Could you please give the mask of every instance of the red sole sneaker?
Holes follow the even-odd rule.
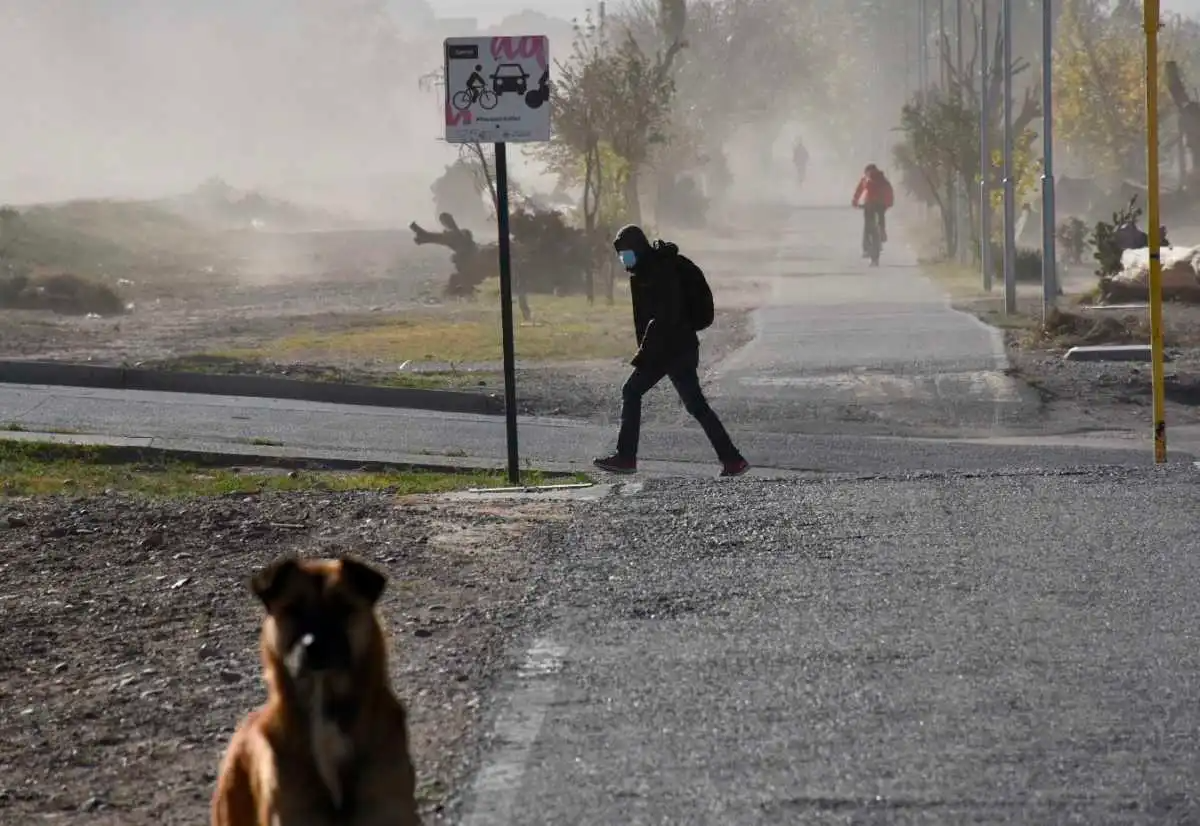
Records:
[[[616,474],[627,475],[636,473],[637,469],[636,461],[632,463],[623,461],[604,459],[597,459],[592,462],[595,467],[606,472]]]
[[[750,464],[745,459],[729,463],[724,466],[720,474],[721,477],[735,477],[743,475],[750,469]]]

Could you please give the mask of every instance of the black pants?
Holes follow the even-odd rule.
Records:
[[[863,208],[864,221],[863,226],[862,246],[864,253],[868,251],[868,235],[872,221],[878,221],[877,225],[879,233],[879,241],[882,244],[886,236],[886,223],[885,218],[886,208],[882,206],[874,204],[865,204]]]
[[[699,350],[690,348],[668,365],[642,366],[636,367],[622,388],[622,403],[621,422],[617,443],[617,455],[636,459],[639,445],[642,402],[643,396],[665,377],[670,379],[686,409],[699,423],[708,437],[720,461],[731,462],[742,458],[724,427],[703,394],[698,376]]]

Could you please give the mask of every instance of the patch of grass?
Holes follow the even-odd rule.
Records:
[[[25,432],[26,428],[18,423],[12,422],[14,423],[9,423],[2,428],[4,431],[11,432]]]
[[[262,446],[282,446],[283,442],[263,437],[254,437],[247,440],[247,443],[251,445]]]
[[[246,358],[218,353],[201,353],[142,363],[137,366],[144,369],[169,372],[186,372],[216,375],[256,375],[343,384],[353,384],[412,389],[439,390],[452,390],[502,386],[502,373],[494,371],[445,370],[422,372],[361,368],[345,368],[316,363],[275,362],[256,357]]]
[[[499,304],[486,295],[476,303],[439,311],[425,311],[390,318],[367,327],[343,331],[303,330],[252,349],[237,350],[216,354],[227,358],[281,361],[356,361],[477,363],[501,361],[501,330]],[[515,332],[516,355],[520,359],[543,362],[617,358],[628,356],[634,346],[631,316],[627,302],[618,301],[611,307],[602,300],[591,306],[581,297],[530,296],[533,323],[520,323],[520,313],[514,308],[517,321]]]
[[[107,447],[9,440],[0,440],[0,496],[86,495],[114,490],[154,497],[181,498],[260,493],[269,491],[348,490],[380,490],[402,495],[443,492],[474,487],[506,487],[507,480],[502,472],[480,471],[459,473],[409,469],[387,469],[346,472],[323,470],[289,470],[279,467],[230,468],[191,460],[177,460],[147,453],[142,458],[131,460],[130,450]],[[537,470],[523,474],[523,484],[544,484],[547,476]],[[587,477],[579,475],[571,478],[586,481]]]

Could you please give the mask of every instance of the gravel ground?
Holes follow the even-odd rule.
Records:
[[[487,823],[728,824],[1195,823],[1200,815],[1197,660],[1199,556],[1195,528],[1200,476],[1190,469],[1150,470],[1078,468],[1059,471],[935,474],[815,482],[650,480],[641,489],[585,506],[535,541],[542,560],[533,617],[537,643],[563,651],[551,699],[507,818],[486,819],[494,800],[467,798],[453,819],[472,811]],[[487,763],[512,749],[507,741],[479,756]]]
[[[1151,365],[1114,362],[1066,362],[1059,351],[1027,351],[1013,348],[1010,352],[1011,374],[1022,379],[1037,391],[1042,401],[1042,418],[1048,429],[1120,429],[1141,430],[1149,428],[1152,406]],[[1200,349],[1173,349],[1165,366],[1166,417],[1169,423],[1177,425],[1200,424]]]
[[[531,560],[520,549],[520,537],[539,524],[562,517],[561,506],[538,504],[472,507],[419,496],[402,501],[388,495],[315,493],[149,503],[116,495],[89,499],[0,500],[0,754],[0,821],[7,826],[53,822],[126,825],[204,823],[218,759],[240,717],[264,698],[257,656],[259,608],[244,584],[251,572],[282,553],[349,552],[378,565],[392,578],[380,608],[391,635],[393,682],[410,709],[414,754],[425,811],[436,812],[461,775],[461,757],[510,634],[519,624]]]

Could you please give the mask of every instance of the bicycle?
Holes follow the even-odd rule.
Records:
[[[460,111],[466,110],[474,103],[478,102],[483,110],[492,110],[498,103],[498,96],[491,90],[485,87],[477,87],[459,91],[454,94],[451,100],[453,107]]]
[[[879,222],[879,212],[872,212],[873,219],[866,223],[864,229],[864,253],[868,256],[871,267],[878,267],[882,248],[881,236]],[[859,209],[866,209],[866,204],[855,207]]]

